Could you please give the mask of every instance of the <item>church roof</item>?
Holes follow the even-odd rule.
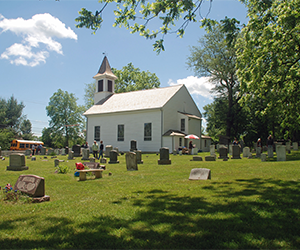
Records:
[[[98,72],[93,78],[97,78],[96,77],[104,75],[113,77],[113,78],[117,79],[117,78],[113,73],[111,69],[110,65],[106,56],[105,56],[102,62]]]
[[[133,111],[162,108],[184,85],[182,84],[175,86],[151,89],[121,93],[116,93],[107,98],[106,102],[102,102],[93,106],[82,115],[93,115],[98,114],[120,112]]]

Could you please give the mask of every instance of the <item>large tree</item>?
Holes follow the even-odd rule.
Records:
[[[69,146],[69,140],[79,137],[81,128],[83,130],[83,119],[82,115],[84,108],[77,105],[77,98],[75,98],[74,94],[70,94],[66,91],[59,90],[54,93],[50,99],[48,106],[46,108],[47,112],[47,116],[49,116],[51,120],[50,121],[49,126],[51,129],[52,137],[59,138],[60,141],[65,140],[64,142],[61,142],[61,146]]]
[[[18,103],[17,99],[12,96],[7,100],[6,100],[2,98],[0,100],[0,120],[1,120],[0,124],[0,128],[5,128],[9,127],[14,129],[16,131],[18,130],[20,123],[22,115],[23,110],[25,106],[24,106],[23,102]]]
[[[241,109],[238,103],[239,97],[238,95],[239,91],[239,82],[236,75],[236,51],[234,47],[235,39],[238,29],[231,32],[232,38],[230,41],[226,38],[228,33],[223,30],[223,26],[220,24],[216,24],[211,31],[199,39],[199,45],[191,47],[191,55],[188,59],[188,66],[193,69],[196,75],[201,77],[205,76],[209,76],[214,86],[212,90],[216,95],[218,99],[214,104],[224,105],[221,119],[225,122],[223,123],[219,123],[225,125],[225,132],[228,137],[237,136],[238,131],[233,128],[237,127],[237,124]],[[229,19],[225,19],[223,22],[229,22]],[[219,130],[222,130],[220,126]]]
[[[160,86],[160,82],[158,78],[155,73],[152,73],[148,71],[140,71],[140,69],[134,67],[132,63],[128,63],[128,65],[124,66],[121,70],[115,69],[117,68],[112,68],[112,72],[119,78],[115,82],[115,92],[118,93],[133,91],[146,89],[157,88]],[[86,106],[88,108],[94,105],[94,95],[96,88],[95,81],[89,84],[85,84],[85,93],[84,97]]]
[[[242,35],[238,41],[237,45],[238,53],[237,65],[238,69],[238,74],[241,84],[241,89],[243,92],[243,103],[247,105],[254,104],[249,108],[256,110],[256,115],[261,117],[264,123],[270,131],[285,133],[285,137],[299,140],[300,122],[300,27],[300,0],[266,0],[262,1],[254,0],[248,0],[247,4],[249,11],[249,21],[246,27],[242,31]],[[282,131],[275,129],[277,121],[280,125]]]
[[[93,12],[83,8],[79,12],[80,16],[74,20],[79,23],[75,26],[79,28],[85,27],[93,30],[94,34],[101,27],[103,20],[102,15],[108,5],[113,5],[116,18],[113,26],[123,26],[131,31],[131,33],[138,33],[147,39],[157,39],[153,45],[155,51],[159,52],[164,50],[164,36],[173,32],[182,38],[187,27],[190,22],[199,22],[201,26],[210,29],[213,21],[205,17],[207,16],[210,10],[202,16],[200,10],[204,2],[203,0],[156,0],[152,1],[140,0],[99,0],[101,7],[93,13]],[[150,23],[158,26],[157,28],[151,31],[148,27]],[[211,5],[214,0],[210,0],[207,4]],[[239,1],[244,2],[244,0]]]

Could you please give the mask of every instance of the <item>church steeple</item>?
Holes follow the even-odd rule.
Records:
[[[94,97],[94,104],[96,104],[103,99],[114,93],[115,80],[118,78],[113,74],[113,73],[109,64],[107,57],[105,56],[99,69],[98,73],[93,77],[96,81],[96,91]]]

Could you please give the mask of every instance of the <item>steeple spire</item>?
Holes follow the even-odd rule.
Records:
[[[92,78],[96,78],[95,79],[99,77],[100,76],[110,76],[116,79],[118,78],[113,74],[113,73],[111,69],[110,65],[106,56],[105,56],[100,67],[98,73]]]

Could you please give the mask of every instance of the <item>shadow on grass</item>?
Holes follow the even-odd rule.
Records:
[[[140,209],[128,219],[121,219],[114,217],[95,216],[93,220],[78,225],[73,219],[52,217],[48,218],[47,228],[42,228],[40,234],[44,235],[47,240],[41,241],[36,240],[0,239],[1,249],[24,248],[48,248],[107,249],[144,249],[148,248],[165,249],[226,249],[230,248],[241,249],[257,249],[266,248],[270,249],[289,248],[300,249],[300,239],[298,231],[300,227],[300,183],[292,181],[283,181],[271,179],[237,179],[230,183],[211,183],[217,187],[211,194],[216,200],[220,199],[220,202],[208,203],[199,193],[199,197],[177,196],[163,190],[137,191],[135,197],[131,199],[132,205]],[[10,219],[4,219],[0,226],[0,230],[7,229],[13,229]],[[120,207],[126,199],[123,197],[113,203]],[[230,185],[239,185],[239,189],[234,188]],[[39,223],[37,218],[34,223]]]

